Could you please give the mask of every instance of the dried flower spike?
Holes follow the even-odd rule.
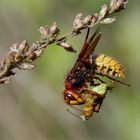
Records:
[[[116,18],[108,18],[108,16],[115,12],[119,12],[123,9],[125,9],[128,1],[126,0],[110,0],[110,10],[107,5],[103,5],[99,13],[94,13],[85,17],[84,18],[82,13],[77,14],[75,19],[73,22],[73,29],[69,32],[64,35],[65,36],[59,37],[59,35],[60,31],[55,21],[49,28],[48,26],[42,27],[41,26],[39,30],[41,34],[41,39],[35,43],[31,45],[28,44],[26,40],[20,43],[16,43],[14,44],[10,47],[10,51],[0,60],[0,84],[3,83],[8,83],[9,81],[9,77],[15,74],[13,71],[15,68],[26,69],[31,69],[35,66],[33,66],[32,62],[40,56],[44,50],[46,48],[51,44],[56,44],[62,47],[66,50],[70,52],[76,52],[74,48],[69,44],[67,42],[68,37],[77,36],[84,29],[90,28],[98,24],[110,24],[116,20]]]

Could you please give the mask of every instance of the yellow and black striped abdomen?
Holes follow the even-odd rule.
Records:
[[[117,61],[111,57],[109,56],[107,56],[103,54],[99,54],[99,55],[94,56],[94,62],[96,66],[95,69],[97,73],[108,76],[114,77],[118,77],[123,78],[125,77],[124,72],[124,71],[121,64]]]

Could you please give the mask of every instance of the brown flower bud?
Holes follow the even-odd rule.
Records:
[[[14,43],[10,48],[11,53],[12,52],[16,52],[15,53],[19,52],[18,47],[18,43]]]
[[[43,53],[43,50],[42,49],[38,49],[34,52],[37,58],[38,57]]]
[[[92,17],[94,16],[91,15],[89,15],[83,19],[83,25],[86,26],[90,25],[91,21],[92,21]]]
[[[37,47],[37,46],[34,42],[29,48],[27,54],[28,55],[30,55],[30,53],[33,53],[35,49],[36,51]]]
[[[47,25],[46,27],[40,27],[39,30],[40,34],[41,32],[41,37],[43,40],[46,39],[49,33],[50,29]]]
[[[26,56],[27,50],[28,52],[29,47],[26,40],[24,41],[17,46],[18,51],[15,55],[15,62],[19,62],[22,58]]]
[[[109,10],[107,6],[108,5],[104,5],[100,8],[102,9],[100,10],[98,19],[100,20],[104,18],[108,15]]]
[[[25,40],[19,44],[18,47],[19,51],[22,53],[26,53],[28,50],[29,46],[26,40]]]
[[[114,18],[106,18],[103,20],[99,22],[102,24],[111,24],[116,21],[116,17],[112,17]]]
[[[52,26],[50,28],[50,32],[49,33],[51,37],[55,37],[59,34],[60,30],[58,28],[58,24],[57,26],[56,22],[53,22]]]
[[[84,21],[83,15],[84,14],[80,13],[78,14],[77,14],[75,19],[73,23],[73,31],[78,32],[78,30],[82,28],[83,24],[83,19]]]
[[[19,53],[20,51],[18,47],[20,45],[18,43],[14,43],[10,48],[10,52],[8,57],[10,61],[8,62],[14,62],[15,60],[15,62],[19,61],[20,57]],[[6,60],[8,60],[7,58]]]
[[[33,52],[37,49],[37,45],[33,43],[29,48],[28,52],[26,53],[27,57],[28,60],[31,61],[32,61],[36,58],[36,54]]]
[[[0,84],[5,84],[9,83],[10,78],[9,77],[5,77],[0,79]]]
[[[110,0],[110,6],[111,12],[118,12],[126,8],[128,1],[129,0]]]
[[[76,53],[76,49],[75,51],[74,48],[69,44],[65,42],[61,41],[62,42],[57,42],[57,46],[58,45],[62,47],[66,50],[70,52],[72,52]]]
[[[98,13],[94,13],[96,14],[92,15],[91,23],[90,23],[89,27],[95,26],[94,25],[98,19]]]
[[[18,64],[17,67],[20,69],[26,70],[30,70],[34,68],[34,65],[31,63],[20,63],[22,64]]]

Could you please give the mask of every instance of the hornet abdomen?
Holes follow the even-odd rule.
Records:
[[[95,66],[94,66],[96,73],[101,74],[106,76],[115,77],[123,78],[125,77],[124,72],[124,71],[121,64],[116,60],[109,56],[102,54],[97,55],[93,56],[93,60],[94,60],[93,62]]]

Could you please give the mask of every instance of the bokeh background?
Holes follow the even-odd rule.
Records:
[[[96,52],[104,53],[113,57],[120,61],[124,66],[126,74],[126,79],[132,86],[128,87],[119,84],[105,99],[99,114],[94,114],[92,118],[85,122],[73,116],[66,111],[68,107],[63,100],[63,86],[64,79],[68,71],[72,67],[77,56],[77,54],[68,53],[63,49],[54,45],[47,48],[42,57],[35,61],[36,67],[33,71],[18,71],[16,76],[12,77],[10,83],[5,85],[0,85],[0,140],[133,140],[140,140],[140,74],[140,41],[139,37],[140,33],[140,0],[129,0],[128,7],[127,9],[117,14],[118,20],[111,25],[108,25],[103,28],[102,34],[102,38],[96,50]],[[105,3],[109,3],[109,0],[30,0],[0,0],[0,57],[4,56],[9,49],[10,45],[16,42],[20,42],[25,39],[29,42],[36,42],[40,37],[38,30],[40,26],[51,25],[53,21],[57,22],[61,30],[61,34],[68,32],[72,29],[72,23],[76,14],[81,12],[85,15],[91,14],[99,11],[101,5]],[[79,51],[84,40],[85,32],[83,34],[69,40],[76,50]]]

